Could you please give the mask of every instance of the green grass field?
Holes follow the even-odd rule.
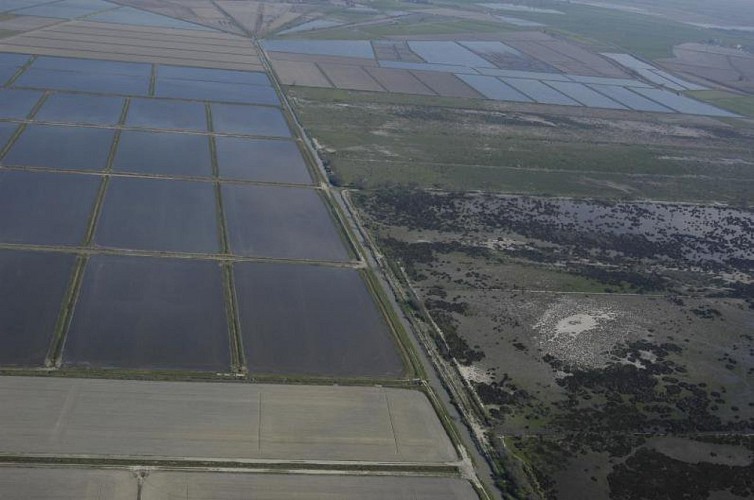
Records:
[[[709,90],[707,91],[697,91],[688,93],[693,97],[710,103],[738,114],[750,117],[754,117],[754,96],[744,96],[722,91]]]
[[[306,129],[325,149],[323,153],[342,184],[367,188],[401,185],[458,190],[480,190],[522,193],[596,197],[680,200],[722,200],[736,202],[754,194],[754,173],[745,162],[752,161],[752,152],[726,128],[722,133],[698,124],[678,136],[667,132],[667,125],[659,124],[639,125],[633,120],[604,119],[555,114],[514,112],[495,108],[495,104],[481,100],[466,100],[339,91],[326,89],[290,88],[288,92]],[[711,136],[700,143],[697,134]],[[720,159],[741,158],[743,162],[724,161]]]

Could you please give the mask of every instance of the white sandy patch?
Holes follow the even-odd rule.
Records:
[[[593,330],[599,326],[601,320],[607,320],[612,319],[616,316],[612,313],[605,313],[594,315],[580,313],[561,319],[555,326],[556,336],[567,335],[574,339],[579,334]]]
[[[600,299],[587,297],[564,297],[551,304],[533,325],[534,330],[539,333],[539,343],[543,353],[551,355],[570,364],[595,367],[602,366],[609,360],[611,350],[617,345],[638,332],[639,321],[630,313]]]
[[[471,365],[467,366],[459,364],[457,364],[458,369],[463,378],[468,382],[485,383],[491,383],[492,379],[490,375],[484,370],[477,366]]]

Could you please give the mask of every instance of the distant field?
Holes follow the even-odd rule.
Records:
[[[307,129],[319,143],[326,158],[343,184],[362,187],[405,185],[450,189],[476,189],[519,193],[680,200],[728,200],[733,202],[750,197],[754,188],[754,176],[746,163],[752,161],[751,153],[745,146],[752,131],[741,128],[735,129],[716,121],[688,118],[687,125],[655,115],[640,115],[644,121],[636,121],[636,115],[585,114],[581,109],[577,115],[560,110],[549,114],[545,108],[526,112],[473,100],[455,100],[421,96],[390,96],[323,89],[290,88],[289,92]]]
[[[671,48],[676,44],[692,41],[705,41],[711,38],[719,39],[723,42],[733,44],[740,43],[745,45],[754,43],[754,33],[748,33],[715,31],[688,25],[668,19],[603,8],[559,2],[547,2],[544,6],[557,8],[566,15],[531,13],[517,13],[517,16],[546,24],[550,28],[577,35],[586,41],[612,48],[619,48],[652,59],[672,56]]]
[[[739,114],[754,117],[754,96],[744,96],[722,91],[714,91],[697,91],[689,93],[694,97]]]
[[[456,20],[445,18],[433,18],[419,22],[415,20],[403,20],[399,18],[390,23],[350,27],[338,27],[320,30],[311,33],[305,32],[293,34],[287,37],[318,39],[378,39],[389,36],[398,35],[422,35],[465,33],[480,33],[484,32],[497,33],[511,30],[500,23],[465,20]]]

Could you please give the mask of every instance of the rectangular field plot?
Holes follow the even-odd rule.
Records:
[[[36,125],[29,125],[15,142],[8,153],[0,161],[6,165],[16,165],[71,170],[83,170],[100,171],[106,167],[111,146],[114,136],[114,131],[105,129],[58,126]]]
[[[204,26],[157,14],[129,7],[121,7],[116,9],[110,9],[87,18],[88,20],[104,23],[111,23],[129,25],[157,27],[182,29],[204,31],[211,31],[212,29]]]
[[[263,40],[262,45],[266,51],[328,56],[351,57],[370,59],[374,59],[374,53],[370,41],[354,40]]]
[[[237,263],[234,268],[234,280],[239,301],[241,330],[248,367],[251,373],[296,374],[338,376],[399,376],[403,374],[403,366],[390,330],[357,270],[351,269],[306,265],[247,263]]]
[[[471,67],[490,68],[495,67],[493,64],[459,44],[452,41],[411,41],[407,43],[411,49],[429,63],[434,64],[441,64]]]
[[[337,261],[349,260],[349,255],[324,201],[315,189],[228,184],[223,186],[222,192],[231,250],[233,254],[239,255],[294,259]]]
[[[673,109],[667,108],[624,87],[612,85],[605,85],[591,84],[590,87],[616,101],[634,110],[641,111],[673,113]]]
[[[266,74],[261,72],[251,72],[211,69],[171,66],[159,66],[156,82],[156,95],[162,97],[168,97],[254,104],[279,105],[279,100]]]
[[[2,304],[0,308],[0,366],[39,366],[43,364],[54,333],[56,323],[67,287],[73,271],[75,256],[58,253],[38,253],[10,251],[4,250],[0,252],[0,300]]]
[[[0,86],[4,85],[7,82],[15,75],[19,68],[14,66],[4,65],[0,64]]]
[[[54,17],[64,19],[72,19],[81,16],[92,14],[98,11],[111,8],[109,3],[101,1],[80,2],[73,0],[63,0],[59,2],[53,2],[22,9],[16,12],[22,15],[49,17]]]
[[[624,106],[593,90],[582,83],[550,81],[546,83],[560,92],[588,107],[612,109],[629,109]]]
[[[184,458],[382,461],[386,462],[440,464],[457,461],[458,457],[429,401],[420,391],[373,387],[307,386],[76,379],[64,378],[0,377],[0,399],[14,403],[0,406],[0,452],[18,455],[35,453],[119,457],[175,457]]]
[[[207,119],[204,104],[195,102],[172,101],[156,99],[133,99],[130,104],[126,121],[126,126],[165,129],[207,131]]]
[[[14,89],[0,89],[0,118],[23,119],[27,117],[35,105],[41,97],[42,93],[37,91]]]
[[[25,54],[7,53],[0,53],[0,66],[20,67],[26,64],[31,56]],[[0,10],[4,10],[1,8],[0,6]]]
[[[532,100],[520,92],[507,85],[500,80],[492,76],[470,75],[459,74],[458,77],[488,99],[519,102],[532,102]]]
[[[129,470],[95,469],[50,467],[1,467],[0,472],[0,498],[72,500],[135,500],[138,496],[138,481],[135,475]]]
[[[72,94],[52,94],[45,102],[40,110],[35,116],[35,120],[63,123],[71,123],[101,125],[116,125],[119,121],[124,105],[124,99],[119,97]]]
[[[217,137],[216,142],[217,157],[220,177],[226,179],[232,179],[299,184],[312,184],[312,179],[302,155],[296,143],[292,141],[237,138],[233,137]]]
[[[24,72],[14,84],[15,87],[24,87],[46,89],[67,90],[108,94],[141,95],[147,95],[149,90],[149,78],[144,78],[127,75],[103,73],[89,73],[82,71],[51,70],[32,67]]]
[[[566,75],[559,73],[552,73],[533,71],[528,71],[505,69],[490,68],[490,69],[482,68],[478,69],[479,73],[484,75],[508,78],[531,79],[546,81],[564,81],[568,82],[572,81],[571,78]]]
[[[136,77],[148,80],[151,76],[151,64],[89,59],[58,57],[48,57],[44,56],[36,59],[31,66],[36,69],[73,72],[80,72],[88,74],[100,74],[119,75]]]
[[[236,500],[253,491],[257,499],[325,500],[330,499],[389,500],[475,500],[479,498],[469,483],[461,479],[430,477],[367,477],[302,474],[298,475],[282,474],[234,474],[191,472],[168,472],[154,471],[144,481],[142,500],[155,500],[167,498],[180,498],[182,492],[191,491],[192,500]]]
[[[86,231],[90,216],[94,208],[100,180],[99,176],[36,172],[12,171],[7,170],[0,172],[0,242],[7,243],[54,245],[83,245]]]
[[[214,131],[223,133],[253,135],[272,137],[291,137],[291,132],[281,110],[277,108],[246,105],[218,104],[212,104],[211,108]]]
[[[538,103],[577,106],[580,104],[541,82],[537,80],[508,78],[501,78],[505,83],[530,97]]]
[[[277,59],[272,61],[272,65],[280,80],[283,85],[292,85],[331,88],[332,84],[328,81],[316,64],[312,62],[300,61],[290,61]]]
[[[421,94],[426,95],[435,95],[431,90],[407,70],[373,67],[375,68],[364,68],[367,72],[389,92],[394,93]]]
[[[338,88],[343,89],[369,91],[385,91],[363,68],[358,66],[335,64],[329,64],[321,63],[319,66],[328,79]]]
[[[262,72],[254,72],[199,68],[178,66],[160,65],[157,74],[158,81],[161,79],[170,79],[238,84],[266,86],[270,86],[271,82],[266,74]]]
[[[118,144],[113,166],[114,171],[146,173],[144,174],[169,174],[191,176],[212,176],[212,171],[209,138],[203,135],[173,133],[165,132],[127,131],[122,131]]]
[[[215,194],[214,186],[210,183],[174,180],[117,177],[112,179],[107,191],[94,239],[96,244],[104,247],[200,253],[217,253],[219,249]]]
[[[700,102],[665,90],[658,89],[636,88],[632,90],[646,97],[680,113],[698,115],[724,117],[733,117],[737,115],[705,103]]]
[[[484,97],[453,74],[447,73],[420,71],[412,71],[412,74],[433,91],[440,96],[474,98]]]
[[[18,127],[18,124],[14,123],[6,122],[0,122],[0,152],[10,139]]]
[[[156,84],[156,96],[162,97],[243,103],[248,104],[279,105],[280,102],[274,89],[268,86],[202,81],[198,81],[159,78]]]
[[[63,354],[64,365],[135,369],[177,369],[207,371],[227,371],[230,363],[227,326],[221,269],[217,263],[209,261],[96,255],[90,259],[85,270],[80,296],[75,307]]]

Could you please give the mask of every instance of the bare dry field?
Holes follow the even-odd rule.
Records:
[[[167,498],[182,498],[186,491],[190,491],[192,500],[228,500],[240,498],[252,491],[254,499],[267,500],[285,500],[293,498],[301,500],[327,500],[335,498],[357,498],[367,500],[389,499],[402,500],[471,500],[478,498],[468,483],[460,479],[408,477],[364,477],[332,475],[246,474],[191,473],[173,472],[154,472],[146,478],[141,499],[146,500],[161,500]]]
[[[414,391],[380,388],[152,382],[14,377],[2,377],[0,381],[0,396],[13,404],[0,407],[0,419],[5,422],[0,431],[0,453],[7,455],[51,455],[109,457],[167,457],[177,459],[288,460],[339,461],[437,464],[457,461],[456,453],[433,409],[423,394]]]
[[[281,84],[286,85],[294,85],[331,88],[333,86],[326,78],[315,63],[300,61],[276,60],[272,62],[272,66]]]
[[[136,500],[138,496],[138,482],[135,474],[130,470],[50,467],[34,467],[0,466],[0,498],[40,500],[44,499],[67,500]]]
[[[435,95],[433,91],[426,86],[409,71],[407,70],[384,68],[370,68],[368,67],[364,69],[381,85],[389,92],[413,94]]]
[[[362,68],[357,66],[343,65],[338,64],[320,63],[319,67],[327,77],[338,88],[351,90],[374,91],[385,91],[374,78],[373,78]]]
[[[214,500],[233,500],[252,497],[258,500],[327,500],[335,498],[357,498],[367,500],[389,499],[402,500],[472,500],[478,498],[470,484],[462,479],[446,477],[341,475],[337,473],[301,474],[276,473],[183,471],[107,468],[91,468],[56,466],[0,466],[0,498],[74,500],[162,500],[171,499]]]
[[[263,71],[258,55],[249,41],[241,37],[225,33],[178,29],[119,25],[86,21],[70,21],[3,39],[0,43],[0,51],[44,55],[104,59],[122,61],[169,64],[250,71]]]

